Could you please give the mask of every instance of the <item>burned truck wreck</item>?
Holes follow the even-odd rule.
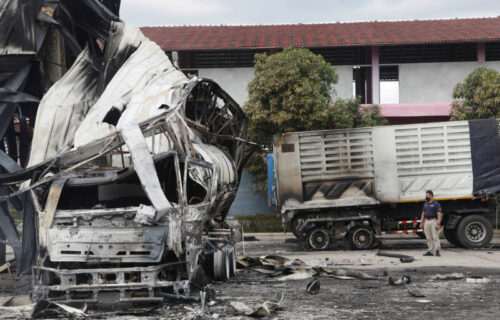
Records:
[[[30,198],[35,210],[37,251],[33,277],[33,298],[63,301],[107,302],[158,301],[168,297],[189,297],[191,286],[203,287],[203,273],[217,280],[226,280],[235,270],[234,242],[238,239],[238,229],[227,224],[226,215],[237,191],[241,171],[248,153],[246,137],[247,119],[238,104],[213,81],[187,76],[172,64],[167,55],[136,28],[118,21],[111,21],[108,41],[103,46],[103,56],[93,55],[89,46],[85,47],[62,77],[52,85],[39,104],[27,169],[0,174],[0,184],[18,188],[0,200],[6,201],[22,195]]]

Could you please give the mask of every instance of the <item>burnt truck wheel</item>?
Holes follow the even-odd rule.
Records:
[[[462,247],[463,246],[457,238],[457,231],[454,229],[450,229],[444,228],[443,232],[446,240],[451,244],[458,247]]]
[[[469,248],[475,248],[482,247],[488,244],[491,240],[493,236],[493,227],[489,219],[483,216],[479,215],[471,215],[463,218],[460,222],[457,229],[457,239],[464,247]]]
[[[236,255],[235,248],[233,247],[226,247],[225,249],[228,259],[229,265],[228,263],[229,270],[229,274],[230,276],[234,276],[236,272]]]
[[[301,234],[297,229],[299,225],[299,222],[297,218],[293,218],[290,225],[291,231],[296,238],[300,238],[301,236]]]
[[[219,250],[214,253],[214,280],[219,281],[225,281],[229,279],[230,275],[229,258],[225,250]]]
[[[369,228],[357,226],[349,230],[346,236],[351,248],[355,250],[362,250],[369,249],[372,247],[374,239],[373,231]]]
[[[307,238],[309,246],[313,249],[316,250],[323,250],[327,249],[330,243],[330,236],[327,230],[323,228],[313,228],[309,233]]]

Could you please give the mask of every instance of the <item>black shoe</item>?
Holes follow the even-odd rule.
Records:
[[[433,254],[429,251],[427,251],[427,252],[422,255],[424,256],[433,256]]]
[[[435,256],[440,257],[441,256],[439,250],[437,250]]]

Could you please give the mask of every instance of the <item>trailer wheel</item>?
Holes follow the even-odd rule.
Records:
[[[219,250],[214,253],[214,280],[219,281],[225,281],[229,279],[230,275],[229,258],[225,250]]]
[[[327,249],[330,243],[330,236],[327,230],[323,228],[318,227],[313,229],[309,232],[307,239],[308,239],[308,243],[311,248],[315,250],[322,250]]]
[[[371,229],[364,227],[357,226],[350,229],[347,233],[346,237],[349,242],[352,249],[361,250],[370,249],[373,243],[374,239],[373,231]]]
[[[451,244],[458,247],[463,247],[463,246],[457,238],[457,233],[455,229],[450,229],[444,228],[443,232],[446,240]]]
[[[486,217],[479,215],[471,215],[463,218],[460,222],[457,229],[457,239],[464,247],[469,248],[473,248],[482,247],[488,244],[491,240],[493,236],[493,227],[490,221]]]

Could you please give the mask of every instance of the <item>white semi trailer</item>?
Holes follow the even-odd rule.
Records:
[[[290,224],[295,236],[307,243],[311,248],[319,250],[328,248],[332,241],[346,239],[353,249],[369,249],[377,242],[375,236],[382,233],[403,233],[420,231],[420,217],[426,190],[432,190],[443,209],[444,236],[453,245],[468,247],[483,247],[491,241],[493,234],[493,210],[489,196],[498,192],[500,151],[497,120],[484,120],[447,122],[287,133],[274,138],[274,171],[276,203],[279,211]]]

